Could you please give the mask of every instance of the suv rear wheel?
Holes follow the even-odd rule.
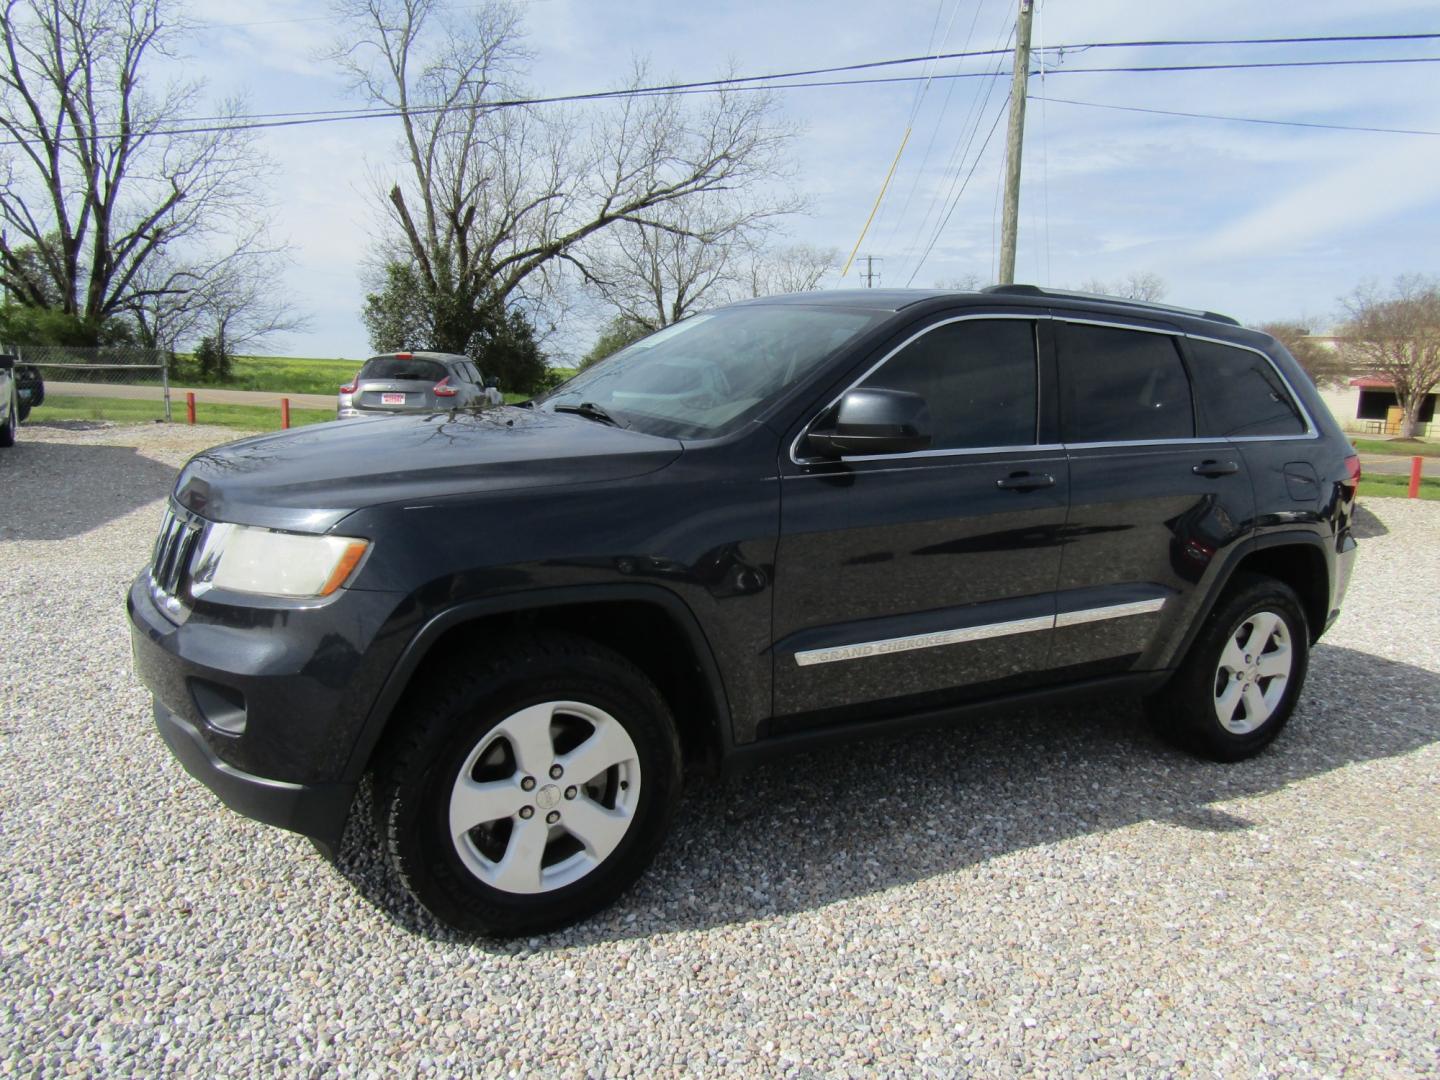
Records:
[[[651,682],[624,658],[584,638],[557,634],[521,640],[461,677],[444,692],[418,703],[399,737],[385,752],[377,778],[376,822],[388,858],[410,892],[437,918],[468,931],[503,936],[554,928],[576,920],[608,904],[638,878],[651,861],[671,821],[680,790],[680,750],[669,708]]]
[[[1247,574],[1237,578],[1205,623],[1178,673],[1149,703],[1150,715],[1162,733],[1202,756],[1221,761],[1238,761],[1256,754],[1276,737],[1289,717],[1303,685],[1308,665],[1309,637],[1308,624],[1297,596],[1287,585],[1269,577]]]

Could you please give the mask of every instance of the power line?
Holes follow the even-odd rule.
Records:
[[[720,79],[671,84],[633,90],[609,91],[491,103],[480,106],[456,106],[457,109],[586,100],[630,94],[679,92],[685,90],[731,87],[740,88],[739,84],[806,77],[948,60],[1010,55],[1010,48],[997,46],[989,49],[939,53],[751,76],[736,76]],[[1403,34],[1344,35],[1267,38],[1142,40],[1114,42],[1087,42],[1047,46],[1045,51],[1065,53],[1096,49],[1189,46],[1212,46],[1430,40],[1440,39],[1440,31]],[[245,114],[246,119],[280,119],[336,116],[341,118],[392,117],[398,114],[392,109],[346,108],[329,110],[307,110]],[[218,26],[248,26],[325,20],[330,16],[316,16],[284,20],[264,20],[251,23],[212,23]],[[227,116],[178,117],[174,123],[201,123],[227,121]],[[911,76],[898,81],[929,81],[929,76]],[[844,83],[818,83],[801,85],[849,85]],[[975,77],[953,74],[937,78]],[[1146,69],[1137,70],[1180,70],[1175,68]]]
[[[959,189],[955,194],[943,218],[939,223],[929,243],[919,259],[907,282],[907,288],[919,272],[945,228],[960,200],[998,127],[1000,119],[1006,115],[1009,98],[1008,94],[997,113],[991,127]]]
[[[933,194],[904,251],[907,257],[920,247],[921,239],[926,233],[932,214],[938,219],[944,214],[946,204],[960,182],[965,159],[973,145],[998,79],[992,77],[986,85],[983,95],[977,92],[969,107],[961,124],[951,153],[941,173],[941,181]],[[1016,19],[1012,17],[1004,23],[996,40],[997,46],[992,75],[998,75],[1004,57],[1011,54],[1009,43],[1015,31]],[[950,176],[950,188],[944,189],[945,176]],[[919,266],[912,271],[908,280],[912,282]],[[997,48],[1003,43],[1005,48]]]
[[[1440,57],[1408,57],[1404,58],[1371,58],[1292,61],[1238,62],[1234,63],[1080,68],[1050,68],[1049,75],[1088,73],[1140,73],[1299,68],[1429,63],[1440,62]]]
[[[1298,121],[1191,112],[1096,102],[1032,95],[1034,100],[1094,108],[1170,116],[1238,122],[1266,125],[1363,132],[1434,136],[1440,136],[1440,130],[1396,128]]]
[[[900,209],[886,238],[892,244],[897,239],[934,148],[956,88],[960,83],[951,80],[919,165],[916,168]],[[967,31],[962,50],[968,49],[986,0],[978,0],[974,7],[971,23]],[[967,109],[967,123],[969,114]]]
[[[1421,32],[1401,34],[1345,35],[1215,39],[1171,39],[1093,43],[1077,45],[1063,45],[1049,46],[1050,50],[1075,50],[1097,48],[1113,48],[1230,45],[1309,44],[1426,40],[1440,37],[1440,33]]]
[[[779,80],[815,73],[852,71],[917,62],[925,57],[879,61],[804,72],[750,76],[583,93],[493,100],[467,104],[426,107],[341,110],[316,110],[290,114],[241,114],[232,123],[156,129],[145,136],[203,134],[225,131],[272,129],[349,121],[431,115],[455,112],[523,107],[548,104],[672,95],[707,94],[719,91],[769,91],[808,88],[903,84],[927,80],[1011,77],[1011,72],[988,71],[775,83]],[[1172,65],[1046,69],[1049,76],[1086,73],[1139,73],[1440,63],[1440,56],[1308,61],[1280,61],[1199,65]],[[120,138],[120,132],[57,137],[55,143]],[[40,143],[36,137],[0,141],[0,147]],[[996,49],[969,53],[973,56],[995,55]],[[132,127],[128,137],[137,135]]]

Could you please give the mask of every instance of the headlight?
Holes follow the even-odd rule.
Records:
[[[191,591],[199,595],[211,587],[253,594],[289,597],[325,597],[336,591],[350,576],[370,545],[366,540],[325,535],[308,535],[278,532],[261,528],[216,522],[207,528],[195,565]]]

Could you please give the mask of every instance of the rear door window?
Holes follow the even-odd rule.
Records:
[[[444,365],[438,362],[424,359],[405,359],[393,357],[375,357],[366,362],[359,375],[360,380],[378,380],[393,381],[414,380],[435,383],[446,377],[448,373]]]
[[[1056,341],[1060,371],[1063,439],[1067,443],[1154,441],[1190,438],[1195,434],[1190,385],[1175,341],[1171,335],[1103,326],[1056,322]]]
[[[1191,373],[1202,435],[1229,437],[1303,435],[1305,425],[1299,410],[1280,376],[1268,359],[1257,353],[1209,341],[1189,339],[1187,345],[1191,359]]]
[[[1034,322],[1020,319],[969,319],[938,326],[909,344],[865,380],[862,385],[917,393],[927,401],[932,423],[932,450],[1034,445],[1037,431],[1037,372]]]

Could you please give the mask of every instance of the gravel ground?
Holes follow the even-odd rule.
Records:
[[[1440,1071],[1440,970],[1440,504],[1374,499],[1346,615],[1314,655],[1308,691],[1287,733],[1260,759],[1228,768],[1195,761],[1154,742],[1130,703],[1016,715],[769,767],[731,785],[703,784],[688,793],[675,833],[644,883],[600,918],[562,933],[503,946],[452,939],[380,885],[376,866],[353,840],[339,873],[298,838],[230,814],[171,760],[150,727],[147,697],[131,674],[122,593],[146,555],[174,469],[191,451],[234,434],[216,429],[25,427],[18,448],[0,454],[0,761],[0,1073],[251,1074],[596,1075],[1318,1075],[1416,1076]]]

